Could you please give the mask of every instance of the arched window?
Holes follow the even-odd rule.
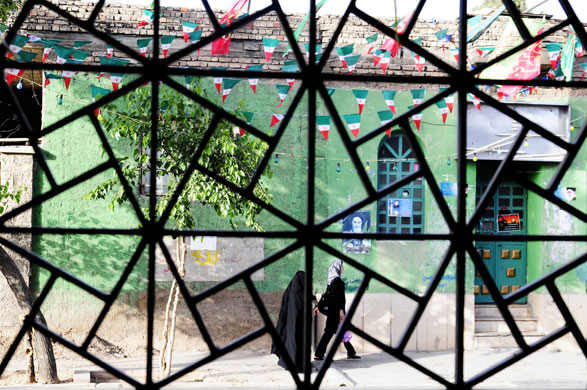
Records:
[[[423,178],[419,178],[378,200],[377,225],[377,231],[384,233],[422,233],[424,224],[424,187]],[[395,132],[381,142],[378,152],[378,189],[383,188],[419,169],[419,165],[408,141],[401,132]]]

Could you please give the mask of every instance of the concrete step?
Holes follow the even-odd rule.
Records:
[[[475,333],[508,332],[509,332],[509,328],[502,317],[477,317],[475,320]],[[528,317],[513,317],[516,323],[521,332],[533,332],[537,331],[538,327],[536,318]]]
[[[509,348],[519,348],[513,337],[507,332],[490,332],[488,333],[476,333],[474,336],[474,348],[478,349]],[[545,336],[543,332],[539,332],[523,332],[522,334],[527,344],[532,344],[540,340]]]
[[[496,305],[486,304],[479,304],[475,306],[475,318],[484,317],[502,317],[500,312]],[[508,309],[513,316],[518,318],[527,317],[531,317],[532,315],[529,305],[523,304],[516,304],[512,305],[509,305]]]

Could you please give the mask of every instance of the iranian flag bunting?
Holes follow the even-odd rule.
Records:
[[[231,25],[232,20],[236,18],[243,13],[243,8],[246,4],[248,0],[236,0],[233,5],[231,9],[226,13],[220,21],[221,27],[225,28]],[[229,33],[216,40],[212,44],[211,51],[211,55],[225,54],[229,53],[231,37],[232,33]]]
[[[475,49],[477,53],[481,58],[485,57],[492,52],[495,48],[493,47],[479,47]],[[457,54],[458,56],[458,53]]]
[[[309,44],[305,43],[304,45],[305,51],[305,57],[308,62],[309,60]],[[315,45],[315,54],[317,57],[322,47],[321,45]],[[318,58],[315,59],[318,61]]]
[[[385,74],[386,71],[391,59],[391,55],[389,51],[387,51],[383,56],[381,59],[380,64],[384,74]]]
[[[91,84],[92,103],[96,102],[96,101],[110,93],[110,90],[92,85]],[[100,108],[96,108],[94,111],[96,116],[100,116]]]
[[[414,60],[419,72],[422,72],[425,61],[424,57],[420,56],[420,55],[413,52],[411,52],[414,58]],[[419,45],[420,47],[422,44],[422,38],[419,38],[413,41],[413,42]]]
[[[92,43],[94,41],[81,40],[79,41],[74,41],[73,49],[78,49],[85,45]]]
[[[144,11],[143,9],[143,14],[140,21],[137,25],[137,28],[140,27],[153,23],[154,17],[154,12],[150,10],[146,9]]]
[[[16,79],[20,78],[25,71],[25,69],[6,68],[6,83],[10,85],[12,81],[16,78]]]
[[[198,25],[199,24],[186,21],[182,21],[182,28],[184,40],[184,43],[188,43],[187,42],[190,38],[190,33],[194,32],[198,26]]]
[[[9,58],[18,53],[19,53],[28,42],[29,40],[27,36],[20,35],[16,35],[13,40],[11,44],[9,46],[9,51],[7,57]]]
[[[55,45],[54,48],[56,52],[57,56],[57,64],[65,64],[70,58],[73,53],[73,50],[69,48],[59,45]]]
[[[359,114],[348,114],[343,116],[351,132],[354,136],[356,138],[358,138],[358,136],[360,128],[360,122],[361,118]]]
[[[418,131],[419,131],[421,122],[422,114],[420,111],[419,113],[415,114],[414,113],[411,117],[415,124]],[[409,106],[408,109],[409,112],[411,110],[416,107],[413,106]]]
[[[160,38],[161,48],[163,52],[164,56],[165,59],[172,42],[176,37],[174,36],[165,36]]]
[[[124,77],[124,74],[118,74],[112,73],[110,76],[110,77],[114,91],[118,89],[123,77]]]
[[[344,68],[347,68],[347,64],[346,59],[351,56],[354,48],[354,42],[353,44],[347,45],[343,47],[336,47],[337,52],[340,60],[342,63]]]
[[[45,62],[52,49],[55,44],[54,42],[46,41],[44,39],[43,44],[44,45],[43,52],[43,56],[42,63],[46,63]]]
[[[253,90],[254,95],[256,93],[256,89],[258,82],[258,78],[249,78],[248,80],[252,90]],[[253,65],[247,66],[246,70],[249,71],[256,71],[260,72],[264,70],[263,69],[261,64],[256,64],[258,65]]]
[[[583,63],[581,64],[583,69],[581,80],[582,79],[583,81],[584,77],[584,76],[587,71],[587,63]]]
[[[276,48],[280,42],[280,40],[269,38],[262,38],[263,44],[266,61],[269,62]]]
[[[390,53],[388,51],[384,50],[379,50],[379,49],[375,51],[374,56],[374,66],[377,66],[381,60],[386,54],[386,53]]]
[[[273,114],[271,121],[270,128],[271,128],[276,124],[280,122],[284,117],[284,115],[280,114]]]
[[[292,60],[290,61],[286,61],[284,66],[282,67],[281,68],[282,72],[287,73],[294,73],[298,72],[298,66],[296,60]],[[292,88],[295,82],[295,78],[288,78],[286,80],[291,89],[291,86]]]
[[[77,50],[73,50],[73,52],[71,58],[72,59],[77,63],[81,63],[86,58],[90,55],[90,53],[85,51]]]
[[[318,128],[323,136],[324,136],[325,140],[328,140],[328,138],[330,127],[330,116],[326,115],[317,115],[316,118]]]
[[[234,86],[240,82],[240,80],[238,79],[233,79],[225,78],[223,81],[222,102],[223,105],[225,100],[225,99],[234,87]]]
[[[327,90],[328,96],[332,96],[332,93],[333,95],[336,91],[336,89],[331,88],[327,88]]]
[[[43,39],[35,35],[31,34],[27,34],[28,40],[28,42],[39,42]]]
[[[475,107],[479,110],[481,110],[481,102],[478,97],[471,93],[468,93],[469,98],[471,99]]]
[[[111,58],[101,56],[99,59],[101,65],[106,66],[112,65],[117,66],[124,66],[128,64],[129,60],[111,57]],[[97,78],[98,80],[106,74],[103,70]]]
[[[450,51],[453,55],[458,65],[459,61],[459,49],[457,48],[451,48]]]
[[[377,113],[381,122],[382,126],[392,121],[394,114],[388,110],[384,110],[382,111],[378,111]],[[391,137],[391,127],[389,127],[389,128],[385,130],[389,138],[390,135]]]
[[[75,75],[75,71],[67,70],[63,70],[62,73],[62,75],[66,89],[67,91],[68,89],[70,84],[71,78]],[[72,60],[67,60],[65,64],[75,64],[76,62]]]
[[[584,56],[584,49],[580,39],[577,38],[575,34],[575,56],[578,58]]]
[[[444,98],[445,103],[448,108],[450,113],[454,112],[453,111],[454,103],[454,95],[452,94]],[[446,87],[440,87],[440,92],[442,92],[448,88]]]
[[[251,122],[254,115],[254,113],[245,111],[242,111],[242,112],[245,116],[246,121],[247,125],[250,125],[250,121]],[[245,134],[245,130],[241,128],[239,128],[239,133],[241,137]]]
[[[547,42],[546,47],[551,65],[551,66],[554,70],[557,66],[557,64],[561,50],[562,43],[548,43]]]
[[[188,88],[189,90],[189,88],[195,80],[201,79],[200,78],[200,76],[197,76],[188,75],[184,76],[184,77],[187,89]],[[187,67],[190,68],[191,70],[191,67]]]
[[[196,31],[189,33],[189,38],[191,43],[194,44],[200,41],[201,40],[202,32],[204,31],[200,30],[196,30]]]
[[[280,107],[287,96],[291,88],[290,85],[286,85],[276,84],[276,86],[279,96],[280,100],[280,104],[277,106],[275,107]]]
[[[448,109],[447,105],[444,100],[439,100],[441,101],[437,101],[436,104],[439,109],[443,120],[443,124],[445,124],[448,113]]]
[[[139,49],[140,53],[141,56],[145,57],[149,45],[152,39],[153,38],[145,38],[143,39],[138,39],[137,41],[137,45]]]
[[[353,89],[352,91],[357,101],[359,108],[359,116],[362,112],[367,98],[368,92],[368,90],[359,90]]]
[[[351,74],[352,74],[360,57],[360,55],[352,55],[354,56],[350,56],[346,57],[346,61],[347,67],[350,73]]]
[[[368,49],[367,53],[370,53],[375,47],[377,43],[378,35],[378,33],[375,33],[371,35],[366,37],[365,39],[366,39],[368,45]]]
[[[452,38],[452,34],[448,34],[448,29],[444,29],[435,33],[435,35],[439,42],[442,44],[442,48],[443,52],[447,43],[450,42],[451,38]]]
[[[413,108],[415,108],[421,104],[425,94],[426,89],[416,89],[410,91],[413,99]],[[420,128],[420,122],[422,117],[422,113],[421,112],[417,114],[415,114],[411,117],[414,121],[418,131]]]
[[[221,94],[221,90],[223,78],[222,76],[213,76],[213,81],[216,87],[219,94]],[[226,67],[213,67],[215,68],[211,68],[211,70],[225,70],[228,68]]]
[[[382,90],[383,97],[386,103],[393,114],[397,113],[396,112],[394,104],[394,98],[397,92],[396,90]]]
[[[45,79],[44,83],[44,87],[48,86],[51,82],[53,80],[58,79],[62,79],[62,77],[52,73],[44,72]]]
[[[111,58],[113,56],[114,48],[114,47],[109,44],[106,44],[107,58]]]

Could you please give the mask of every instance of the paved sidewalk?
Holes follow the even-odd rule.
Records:
[[[172,389],[289,389],[295,388],[291,374],[277,365],[277,358],[264,351],[235,351],[180,378],[178,382],[166,387]],[[481,389],[587,390],[587,359],[579,352],[551,352],[543,351],[529,356],[475,387]],[[347,360],[343,354],[337,354],[320,387],[326,389],[342,388],[411,389],[440,389],[444,386],[400,361],[384,353],[363,354],[363,360]],[[2,389],[115,389],[132,387],[112,378],[99,367],[71,361],[67,362],[59,361],[58,366],[61,378],[76,372],[76,381],[58,385],[32,386],[3,386]],[[407,354],[419,364],[450,381],[454,375],[454,353],[448,352],[412,353]],[[465,377],[469,378],[510,356],[512,351],[485,351],[465,352]],[[111,362],[114,366],[141,382],[145,380],[144,360],[123,359]],[[204,357],[204,353],[174,357],[173,370],[178,370]],[[313,362],[312,382],[323,362]],[[15,364],[8,367],[6,375],[20,368]],[[84,383],[91,378],[99,383]]]

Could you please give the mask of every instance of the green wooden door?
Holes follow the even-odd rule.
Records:
[[[477,242],[476,247],[502,295],[507,295],[525,285],[527,280],[527,247],[526,242],[495,241]],[[527,206],[527,194],[524,188],[513,182],[504,182],[499,187],[496,194],[484,212],[477,231],[483,234],[494,234],[500,236],[516,234],[526,234]],[[485,284],[476,271],[474,288],[475,298],[475,303],[492,303],[493,301]],[[477,202],[487,187],[487,182],[478,181],[477,190]],[[527,298],[522,298],[517,303],[525,303]]]

